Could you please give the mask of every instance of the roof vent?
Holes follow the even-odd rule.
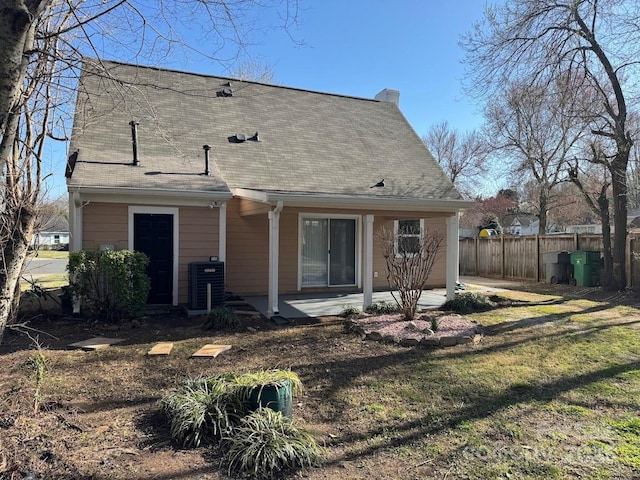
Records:
[[[232,86],[230,82],[226,83],[222,85],[222,90],[218,91],[217,94],[218,97],[229,97],[233,96],[233,90]]]
[[[245,135],[241,133],[237,133],[235,136],[236,140],[237,143],[241,143],[245,141],[246,140],[246,136]]]
[[[138,166],[140,163],[138,155],[138,128],[139,122],[133,120],[129,122],[130,127],[131,125],[132,143],[133,158],[132,165]]]

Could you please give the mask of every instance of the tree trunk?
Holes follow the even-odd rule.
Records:
[[[614,219],[614,225],[615,229],[614,234],[613,251],[612,282],[608,289],[619,291],[624,290],[626,286],[626,249],[627,227],[627,193],[626,174],[630,145],[625,149],[619,147],[616,157],[613,161],[610,169],[611,173]]]
[[[547,224],[548,198],[546,190],[545,192],[545,187],[543,184],[539,197],[539,234],[542,235],[546,234]]]
[[[607,184],[602,189],[600,194],[598,197],[598,203],[602,228],[603,244],[603,267],[601,274],[601,284],[605,289],[610,289],[613,282],[613,263],[611,237],[611,228],[609,210],[609,202],[607,196]]]
[[[3,1],[0,7],[0,135],[4,136],[10,113],[14,110],[27,69],[29,58],[28,51],[33,48],[35,20],[50,4],[52,0],[14,0],[10,1]],[[4,165],[0,165],[1,170]]]
[[[23,267],[27,254],[35,222],[35,214],[26,208],[17,209],[13,219],[5,218],[4,221],[8,223],[13,220],[13,228],[7,229],[9,234],[4,245],[4,253],[0,262],[1,269],[0,276],[0,344],[6,327],[17,314],[15,306],[17,303],[15,298]]]

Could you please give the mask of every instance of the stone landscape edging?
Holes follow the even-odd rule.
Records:
[[[398,336],[390,335],[383,335],[377,331],[368,331],[354,319],[348,319],[345,323],[345,327],[347,331],[352,332],[358,335],[364,340],[369,340],[388,343],[395,343],[401,346],[408,347],[414,347],[418,346],[427,347],[450,347],[460,345],[477,344],[483,339],[483,331],[482,326],[478,324],[474,330],[473,335],[447,336],[438,337],[433,335],[423,335],[420,339],[413,337],[402,338]]]

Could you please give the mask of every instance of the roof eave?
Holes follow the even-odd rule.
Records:
[[[419,210],[426,210],[434,212],[456,212],[473,206],[476,202],[468,200],[436,199],[403,198],[393,197],[374,197],[370,196],[356,197],[343,196],[336,194],[303,194],[288,192],[284,193],[280,192],[276,193],[257,190],[238,188],[231,188],[233,195],[262,203],[273,204],[281,200],[285,206],[298,207],[332,207],[404,211]]]
[[[160,201],[163,203],[168,203],[173,202],[179,204],[184,204],[192,202],[196,202],[197,204],[218,201],[225,202],[231,199],[233,195],[228,191],[177,190],[136,188],[126,187],[110,187],[90,186],[68,185],[68,190],[69,194],[78,194],[82,197],[87,199],[102,200],[119,203],[126,203],[136,198],[141,198]]]

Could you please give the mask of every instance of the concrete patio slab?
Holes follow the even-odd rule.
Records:
[[[362,309],[363,293],[330,293],[322,294],[311,294],[280,295],[279,300],[279,315],[288,318],[302,318],[339,315],[347,306]],[[445,300],[445,289],[424,290],[417,309],[431,309],[439,307]],[[267,296],[244,297],[245,302],[251,305],[263,315],[267,316],[268,305]],[[373,302],[388,302],[395,303],[390,292],[373,292]]]

